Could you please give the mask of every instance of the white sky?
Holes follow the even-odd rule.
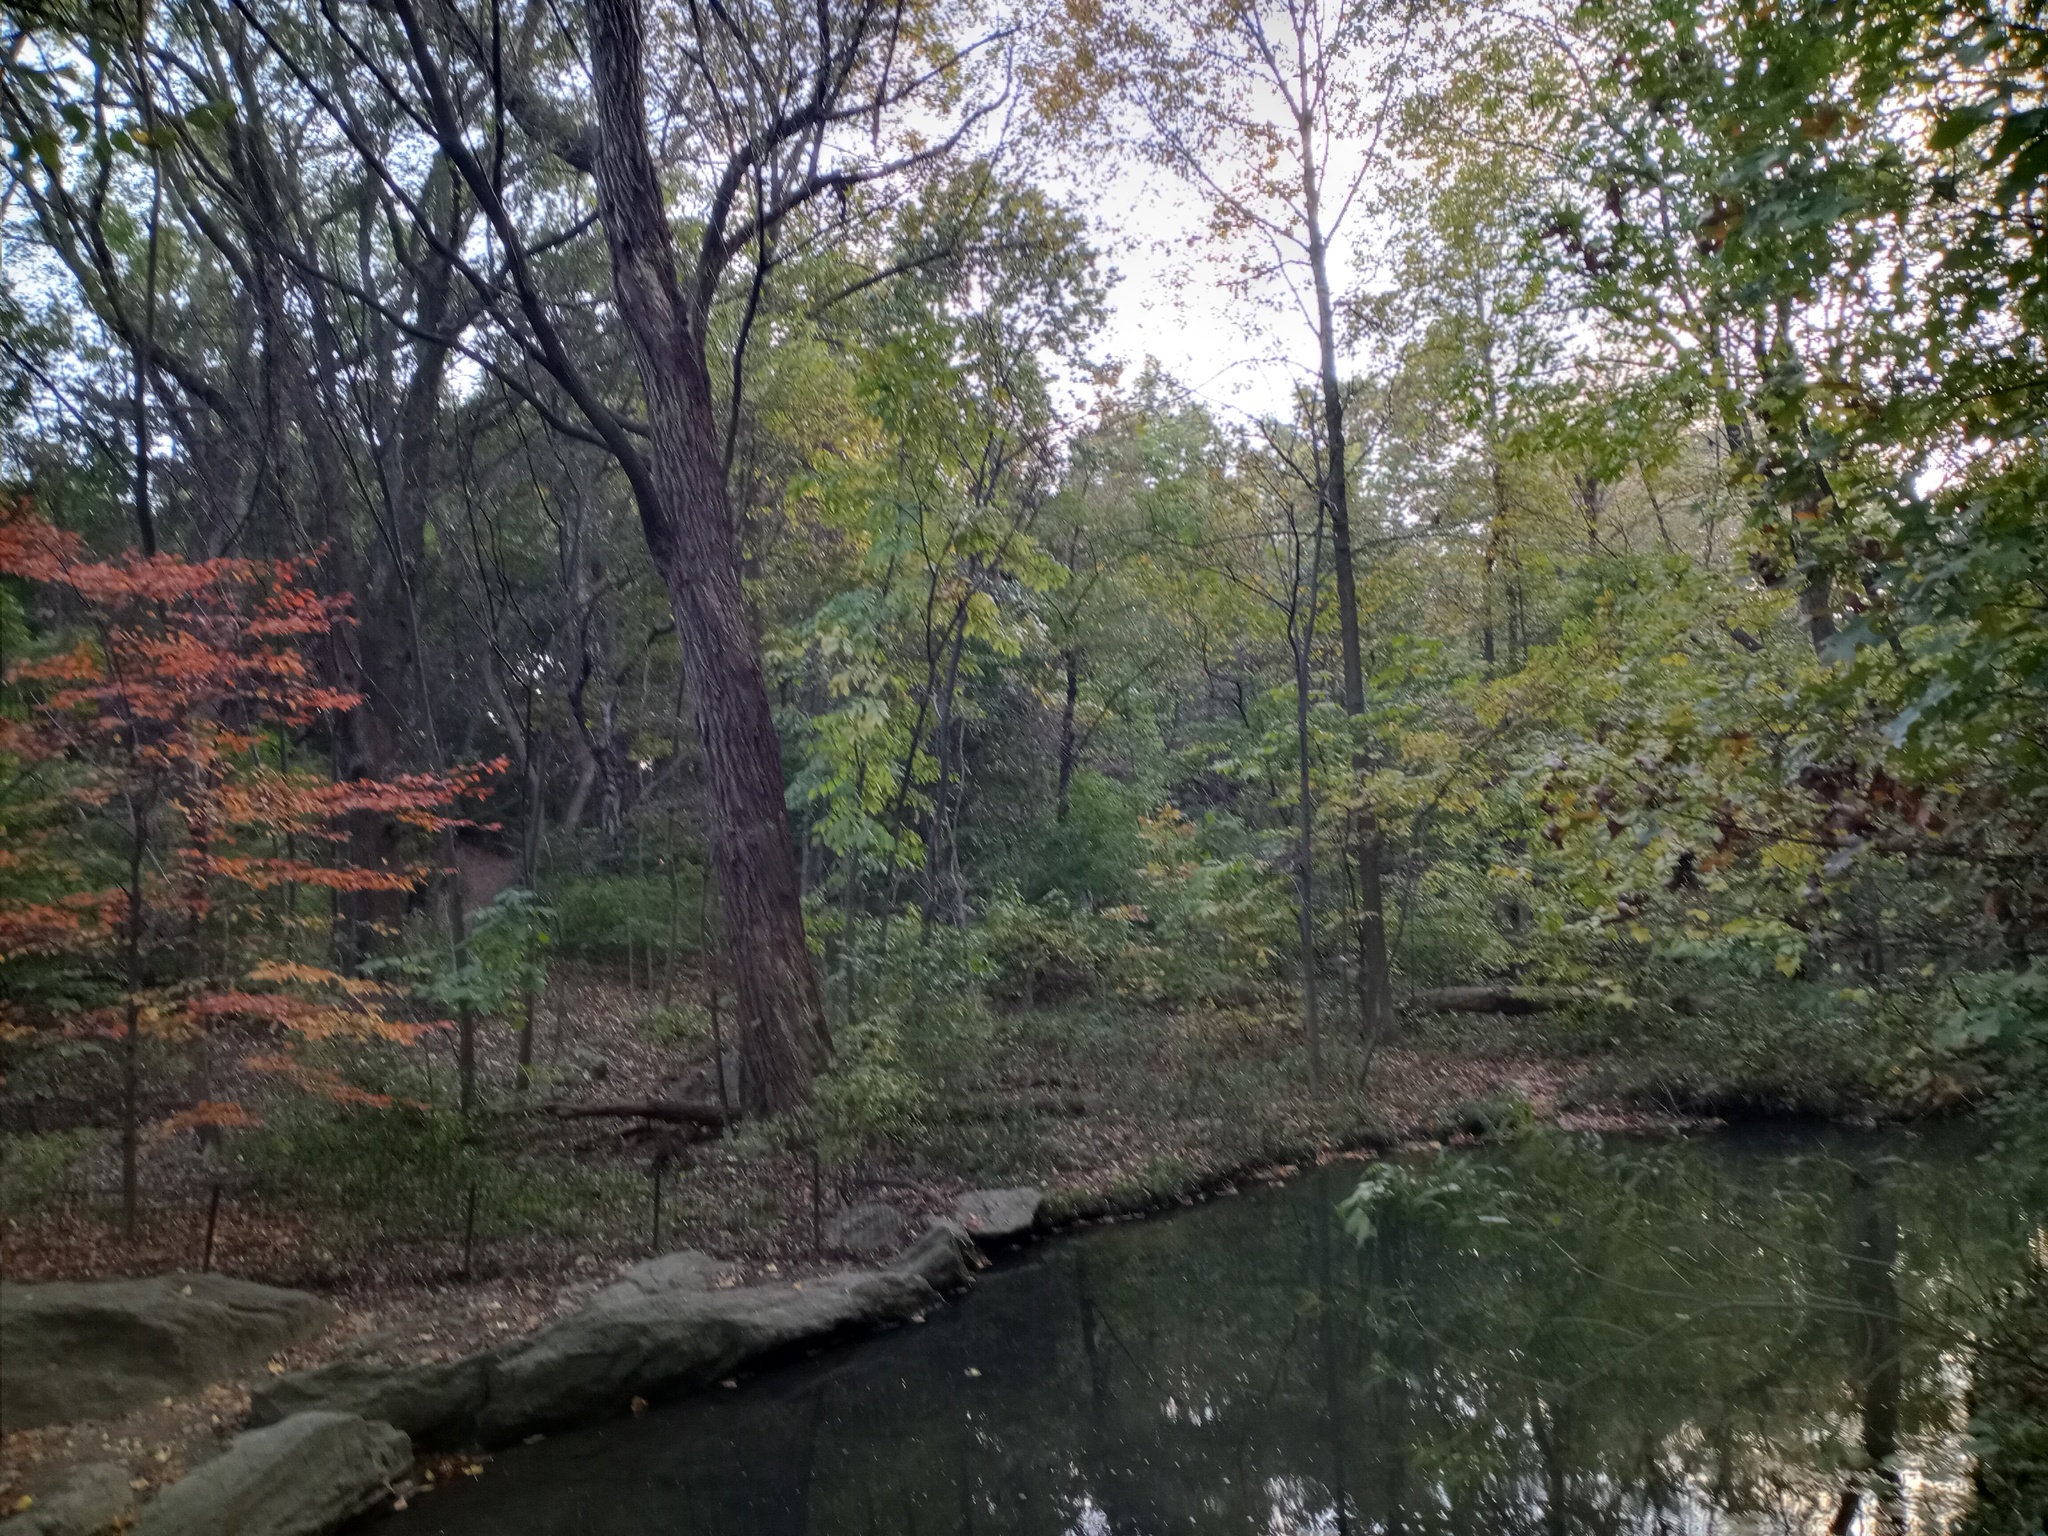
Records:
[[[1106,264],[1118,274],[1097,356],[1123,363],[1128,383],[1149,355],[1196,398],[1226,420],[1286,412],[1292,390],[1314,371],[1315,342],[1302,317],[1290,307],[1249,304],[1230,293],[1225,280],[1236,253],[1215,251],[1207,237],[1204,208],[1185,186],[1163,171],[1129,167],[1100,187],[1073,187],[1072,195],[1090,214]]]

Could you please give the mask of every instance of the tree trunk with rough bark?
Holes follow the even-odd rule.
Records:
[[[781,746],[770,712],[758,643],[745,605],[705,350],[706,316],[677,280],[677,257],[647,136],[642,17],[637,0],[585,0],[600,131],[596,181],[617,299],[646,395],[652,492],[637,497],[646,541],[668,590],[705,757],[710,847],[740,1010],[743,1108],[756,1115],[785,1111],[807,1102],[811,1077],[829,1058],[831,1047],[818,984],[803,932],[799,879],[784,800]]]

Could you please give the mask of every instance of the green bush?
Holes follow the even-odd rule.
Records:
[[[1411,892],[1400,879],[1388,880],[1386,892],[1390,935],[1401,974],[1416,987],[1454,985],[1496,975],[1519,957],[1510,941],[1500,906],[1498,885],[1483,871],[1462,863],[1442,863],[1429,866],[1416,878]]]
[[[640,1023],[641,1032],[655,1042],[663,1045],[689,1047],[709,1040],[711,1035],[708,1009],[701,1004],[681,1004],[659,1009],[646,1016]]]
[[[1148,861],[1137,873],[1138,902],[1112,907],[1082,907],[1058,890],[1030,903],[1013,890],[1001,892],[989,903],[982,926],[997,994],[1030,1004],[1105,991],[1149,1003],[1190,1004],[1241,1003],[1263,999],[1287,973],[1296,946],[1294,900],[1288,880],[1248,852],[1221,857],[1208,846],[1208,832],[1169,807],[1139,825]]]
[[[1183,1003],[1245,1003],[1265,998],[1288,974],[1296,953],[1296,902],[1291,882],[1265,862],[1247,855],[1219,859],[1201,848],[1200,838],[1187,835],[1185,820],[1163,816],[1147,823],[1149,841],[1158,855],[1144,870],[1144,940],[1126,953],[1119,990],[1144,1000]]]
[[[1118,957],[1132,941],[1132,924],[1122,911],[1109,915],[1077,908],[1064,892],[1056,890],[1031,903],[1013,888],[996,893],[985,910],[982,927],[991,969],[991,987],[998,995],[1030,1005],[1099,990],[1111,975]]]
[[[74,1165],[106,1140],[106,1133],[90,1127],[64,1131],[0,1136],[0,1208],[12,1213],[24,1214],[41,1208],[63,1192],[65,1181]]]
[[[921,1128],[931,1095],[927,1085],[906,1061],[895,1022],[887,1018],[871,1018],[839,1030],[835,1063],[814,1085],[820,1144],[828,1159],[838,1161],[875,1146],[901,1146],[910,1143]]]
[[[1085,906],[1109,906],[1130,900],[1135,888],[1135,872],[1143,859],[1139,810],[1132,791],[1102,773],[1082,768],[1073,777],[1068,815],[1063,822],[1048,822],[1037,828],[1035,864],[1025,892],[1036,900],[1056,891]]]
[[[624,955],[629,943],[638,952],[651,947],[657,953],[666,953],[670,940],[671,891],[666,875],[619,876],[566,879],[550,892],[554,916],[555,950],[576,956],[610,958]],[[696,943],[698,872],[684,870],[676,896],[680,904],[675,925],[675,952],[679,957],[694,956]]]
[[[462,1236],[471,1190],[476,1191],[475,1235],[479,1240],[542,1232],[575,1237],[602,1227],[606,1214],[631,1210],[639,1198],[637,1177],[623,1169],[594,1170],[564,1158],[522,1156],[513,1145],[447,1111],[398,1104],[389,1108],[345,1107],[304,1099],[279,1103],[259,1129],[239,1134],[228,1143],[233,1163],[256,1195],[279,1207],[303,1212],[326,1226],[359,1238],[443,1240]]]

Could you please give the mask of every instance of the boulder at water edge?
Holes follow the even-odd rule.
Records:
[[[822,1236],[826,1247],[864,1259],[877,1259],[893,1253],[902,1247],[911,1232],[909,1220],[894,1207],[882,1202],[869,1202],[853,1206],[833,1216],[824,1226]]]
[[[709,1291],[730,1267],[711,1256],[694,1250],[679,1250],[643,1261],[628,1268],[610,1285],[596,1293],[591,1299],[591,1306],[673,1293]]]
[[[300,1413],[275,1425],[237,1436],[225,1453],[171,1485],[143,1509],[131,1536],[319,1536],[381,1501],[413,1459],[408,1438],[392,1426],[341,1413]]]
[[[991,1243],[1015,1240],[1028,1234],[1034,1227],[1043,1197],[1039,1190],[1029,1187],[971,1191],[960,1196],[954,1202],[954,1217],[978,1242]]]
[[[281,1349],[323,1331],[337,1315],[331,1304],[309,1294],[210,1275],[177,1275],[147,1279],[0,1285],[0,1423],[10,1430],[117,1415],[166,1396],[178,1396],[236,1375]]]
[[[451,1361],[395,1366],[376,1359],[347,1359],[322,1367],[272,1378],[253,1387],[249,1422],[256,1426],[275,1424],[294,1416],[316,1411],[347,1413],[391,1424],[423,1446],[443,1448],[467,1438],[484,1401],[491,1354],[477,1354]]]
[[[971,1280],[974,1251],[963,1230],[938,1221],[889,1268],[719,1290],[699,1286],[712,1272],[675,1254],[636,1268],[581,1309],[526,1338],[457,1362],[396,1368],[352,1360],[262,1383],[253,1392],[251,1422],[266,1423],[310,1409],[342,1410],[395,1424],[425,1447],[507,1443],[537,1431],[624,1413],[635,1399],[711,1385],[740,1367],[828,1337],[910,1321]]]
[[[78,1467],[60,1486],[34,1501],[27,1510],[0,1521],[0,1536],[105,1536],[129,1510],[135,1498],[127,1468],[119,1463],[97,1462]]]

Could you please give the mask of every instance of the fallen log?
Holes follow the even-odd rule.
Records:
[[[1503,985],[1467,985],[1419,990],[1413,995],[1412,1006],[1419,1011],[1520,1015],[1537,1013],[1577,1003],[1596,1003],[1608,1000],[1606,994],[1586,989],[1534,989]]]
[[[559,1118],[638,1118],[713,1129],[722,1128],[729,1119],[719,1105],[657,1101],[566,1105],[554,1103],[544,1106],[546,1113]]]

